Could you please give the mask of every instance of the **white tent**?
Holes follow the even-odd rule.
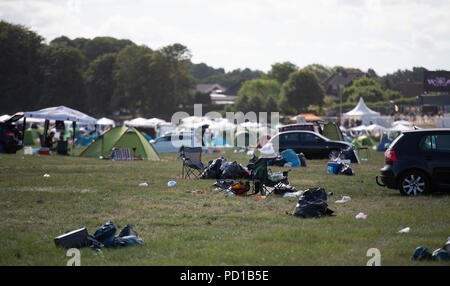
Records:
[[[89,124],[95,125],[98,120],[81,112],[64,106],[59,106],[57,107],[52,107],[30,112],[24,112],[24,116],[25,120],[28,118],[36,118],[49,120],[62,121],[68,121],[75,122],[88,125]]]
[[[395,121],[391,124],[394,126],[399,125],[409,126],[413,126],[412,125],[409,121],[402,120],[398,120],[400,121]]]
[[[114,120],[104,117],[103,117],[98,120],[97,121],[97,125],[104,126],[110,126],[115,127],[115,123]]]
[[[24,120],[25,124],[28,118],[39,119],[60,121],[70,121],[74,123],[73,126],[74,131],[72,135],[73,137],[72,154],[74,154],[75,144],[75,127],[76,123],[84,125],[96,125],[97,119],[87,115],[77,110],[75,110],[65,106],[59,106],[57,107],[52,107],[30,112],[24,112]],[[45,129],[44,134],[46,137],[48,128],[48,124],[45,124]]]
[[[372,110],[366,106],[362,97],[360,97],[359,101],[355,108],[354,108],[348,112],[343,114],[344,118],[351,119],[351,118],[355,119],[359,119],[361,120],[363,125],[369,125],[377,122],[377,119],[380,118],[380,113]]]

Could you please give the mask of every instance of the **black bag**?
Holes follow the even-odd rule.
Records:
[[[220,169],[222,165],[226,160],[225,158],[221,157],[220,158],[216,158],[216,159],[209,162],[207,167],[205,168],[200,177],[202,179],[220,179],[222,172]]]
[[[246,171],[243,166],[240,165],[240,164],[235,161],[230,164],[227,165],[223,171],[220,178],[223,179],[234,179],[245,178],[248,173]]]
[[[340,162],[338,168],[338,175],[347,175],[351,176],[354,175],[354,172],[351,167],[347,164]]]
[[[292,215],[297,216],[304,218],[314,217],[314,218],[328,215],[332,215],[333,211],[328,209],[327,198],[327,194],[323,188],[312,188],[304,191],[299,200],[292,214]]]

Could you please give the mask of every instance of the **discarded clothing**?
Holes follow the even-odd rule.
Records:
[[[299,200],[292,214],[292,215],[297,216],[304,218],[308,218],[312,217],[315,218],[325,216],[331,216],[334,212],[328,208],[327,199],[327,194],[324,189],[319,187],[320,188],[311,188],[304,191]]]
[[[289,185],[285,184],[277,184],[273,189],[271,193],[278,195],[283,195],[283,196],[287,193],[295,193],[299,191],[295,189],[295,188]]]

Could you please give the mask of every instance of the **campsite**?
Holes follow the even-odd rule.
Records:
[[[144,241],[144,245],[119,249],[102,249],[102,255],[88,248],[81,248],[82,265],[324,265],[365,265],[370,258],[366,255],[369,248],[380,248],[382,265],[448,265],[448,262],[410,261],[412,251],[421,244],[433,249],[441,246],[443,237],[448,237],[449,221],[448,212],[444,211],[450,203],[450,196],[443,194],[409,198],[400,196],[399,192],[386,190],[376,186],[374,179],[383,163],[383,153],[370,150],[369,161],[353,166],[356,176],[336,176],[325,173],[327,160],[309,160],[306,168],[293,168],[289,175],[291,184],[299,190],[319,186],[333,193],[329,198],[329,208],[335,211],[335,216],[316,219],[303,219],[286,215],[294,209],[298,198],[284,198],[272,194],[265,199],[231,196],[212,187],[214,180],[181,179],[181,163],[176,154],[160,155],[160,161],[146,161],[120,162],[90,158],[61,156],[25,155],[20,151],[15,155],[1,154],[0,186],[2,227],[0,235],[2,243],[0,265],[66,265],[66,249],[54,247],[53,238],[63,233],[86,226],[90,233],[111,219],[119,228],[131,223]],[[250,159],[246,154],[227,151],[223,155],[229,160],[244,163]],[[203,155],[203,162],[217,158],[217,153]],[[351,196],[351,201],[341,204],[335,203],[344,196]],[[364,220],[354,219],[360,211],[369,216]],[[411,227],[410,234],[397,233],[403,227]],[[170,189],[166,183],[172,179],[178,183]],[[149,187],[138,187],[141,182],[147,182]],[[285,167],[271,167],[272,171],[285,169]]]

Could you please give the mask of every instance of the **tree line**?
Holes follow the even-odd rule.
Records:
[[[336,71],[351,71],[360,70],[341,67],[332,68],[317,64],[309,65],[301,69],[291,62],[274,63],[268,73],[247,69],[237,69],[227,73],[223,68],[215,69],[204,63],[194,64],[191,60],[192,54],[188,48],[178,43],[170,45],[154,50],[144,45],[138,45],[129,40],[116,39],[111,37],[81,38],[71,39],[65,36],[58,37],[46,44],[43,37],[23,26],[1,21],[0,26],[0,112],[9,114],[19,111],[28,111],[52,106],[65,105],[97,117],[110,116],[119,112],[128,113],[134,116],[170,118],[173,112],[187,108],[196,103],[208,103],[209,96],[195,93],[196,83],[218,83],[226,88],[244,82],[234,105],[226,107],[225,111],[280,111],[286,114],[292,114],[317,108],[321,109],[324,105],[328,104],[322,82]],[[370,101],[398,98],[400,94],[392,90],[393,85],[400,82],[414,82],[423,80],[423,68],[415,68],[411,71],[399,71],[379,78],[374,71],[369,69],[364,77],[354,81],[353,85],[343,90],[343,99],[348,102],[356,100],[359,95]]]

